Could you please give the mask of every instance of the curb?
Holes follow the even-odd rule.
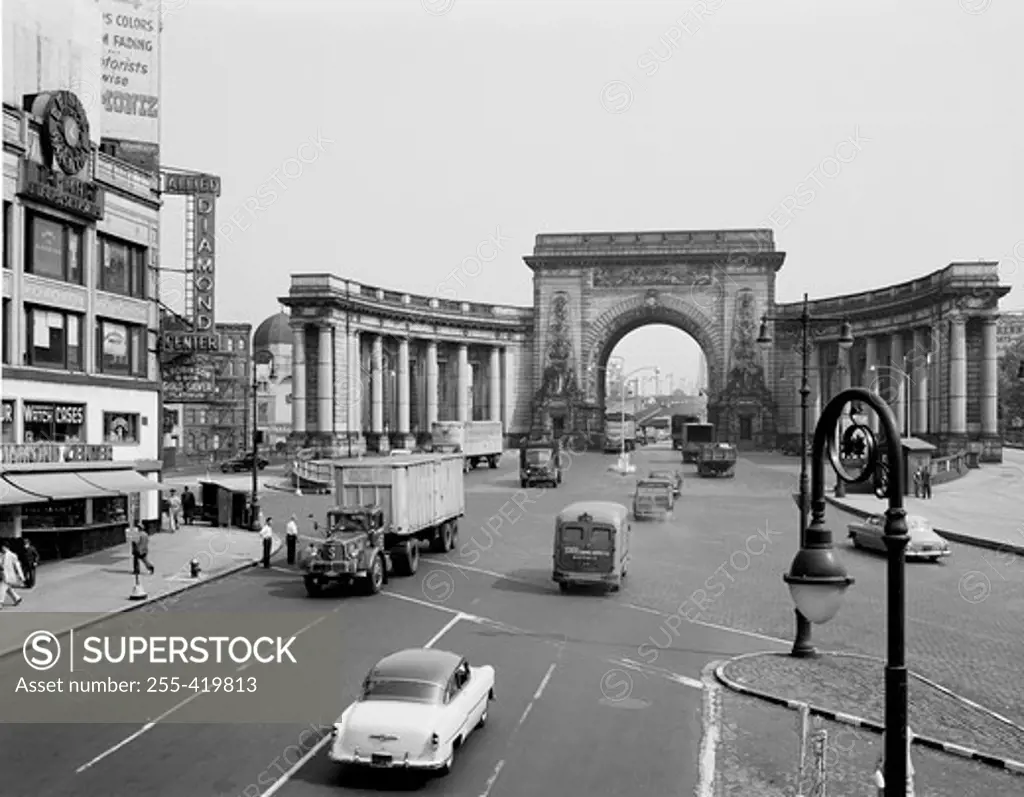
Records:
[[[261,564],[262,558],[253,561],[235,565],[214,575],[191,582],[163,593],[158,596],[125,605],[114,610],[99,614],[71,627],[61,630],[57,635],[61,635],[93,626],[118,615],[126,614],[163,601],[191,589],[217,581],[251,568],[257,567]],[[0,650],[0,661],[14,654],[22,652],[22,644],[5,650]],[[275,536],[275,543],[272,547],[271,555],[272,559],[283,548],[283,540]]]
[[[941,529],[933,526],[933,530],[940,536],[950,541],[979,548],[998,551],[1008,551],[1024,558],[1024,546],[981,538]],[[826,501],[840,510],[861,518],[865,518],[878,513],[873,513],[853,506],[831,496],[826,495]]]
[[[830,711],[801,701],[787,699],[745,686],[729,678],[724,672],[729,663],[741,657],[736,657],[716,667],[714,673],[717,680],[731,690],[796,712],[806,705],[810,713],[831,721],[881,734],[885,732],[884,724],[848,714]],[[978,762],[1014,774],[1024,776],[1024,762],[994,756],[953,743],[919,735],[915,732],[911,738],[911,743],[924,747]],[[747,654],[741,658],[749,658],[754,655],[775,655],[774,654]]]

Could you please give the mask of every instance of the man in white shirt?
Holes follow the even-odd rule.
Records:
[[[297,519],[295,514],[292,514],[286,526],[287,564],[291,565],[295,564],[296,558],[296,551],[298,534]]]
[[[262,561],[264,569],[270,569],[271,552],[273,539],[272,518],[267,518],[260,532],[260,536],[262,541]]]
[[[12,589],[12,585],[15,581],[20,585],[24,584],[24,576],[18,556],[11,551],[6,542],[0,542],[0,608],[1,610],[9,595],[15,606],[19,606],[23,599]]]

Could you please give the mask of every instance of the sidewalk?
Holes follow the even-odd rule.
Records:
[[[797,793],[801,718],[794,701],[803,701],[822,711],[810,719],[811,731],[824,728],[828,732],[825,772],[830,797],[873,794],[872,777],[882,751],[883,669],[880,661],[826,655],[812,661],[769,653],[735,658],[718,667],[720,737],[716,754],[716,780],[723,793],[780,797]],[[917,794],[932,797],[971,797],[1024,792],[1024,773],[1001,769],[1005,759],[1021,758],[1024,732],[913,678],[910,684],[910,729],[924,738],[939,734],[938,740],[918,739],[910,752]],[[973,751],[992,757],[984,763],[970,757]],[[804,787],[810,786],[813,768],[809,759]],[[930,742],[959,742],[961,749]]]
[[[932,500],[904,497],[904,505],[908,515],[920,515],[929,520],[937,532],[952,541],[1024,555],[1024,450],[1004,449],[1004,462],[1000,464],[985,464],[954,481],[934,486]],[[885,513],[887,502],[872,495],[850,494],[840,500],[827,495],[828,502],[857,516]]]
[[[24,638],[25,617],[40,613],[75,613],[65,630],[81,627],[108,615],[152,603],[189,588],[252,566],[262,555],[262,545],[258,533],[241,530],[203,526],[185,526],[175,533],[161,532],[150,537],[149,559],[157,570],[154,576],[143,571],[140,582],[148,594],[148,601],[128,600],[134,584],[130,544],[126,544],[80,557],[41,564],[37,572],[36,585],[31,589],[16,589],[24,602],[17,608],[7,604],[0,613],[0,658],[20,649]],[[202,576],[197,580],[190,578],[190,560],[198,559]],[[282,546],[282,539],[275,538],[273,552],[277,552]]]

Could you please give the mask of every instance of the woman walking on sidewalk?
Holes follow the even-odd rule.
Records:
[[[15,606],[21,605],[22,599],[12,588],[12,582],[17,580],[19,584],[24,583],[24,577],[18,559],[9,548],[6,542],[0,542],[0,608],[2,610],[9,594]]]

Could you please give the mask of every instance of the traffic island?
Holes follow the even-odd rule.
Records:
[[[823,769],[830,795],[862,795],[869,792],[881,758],[884,703],[884,664],[880,660],[856,655],[825,654],[815,659],[796,659],[784,654],[768,653],[737,657],[715,668],[716,680],[727,688],[721,690],[720,737],[716,759],[716,775],[726,794],[790,795],[796,792],[802,733],[801,704],[808,704],[810,735],[821,728],[827,731]],[[946,797],[1024,793],[1024,764],[1018,762],[1024,750],[1024,729],[929,682],[912,675],[910,683],[910,723],[914,738],[912,757],[917,793]],[[803,788],[808,790],[820,777],[812,750],[807,748]]]

